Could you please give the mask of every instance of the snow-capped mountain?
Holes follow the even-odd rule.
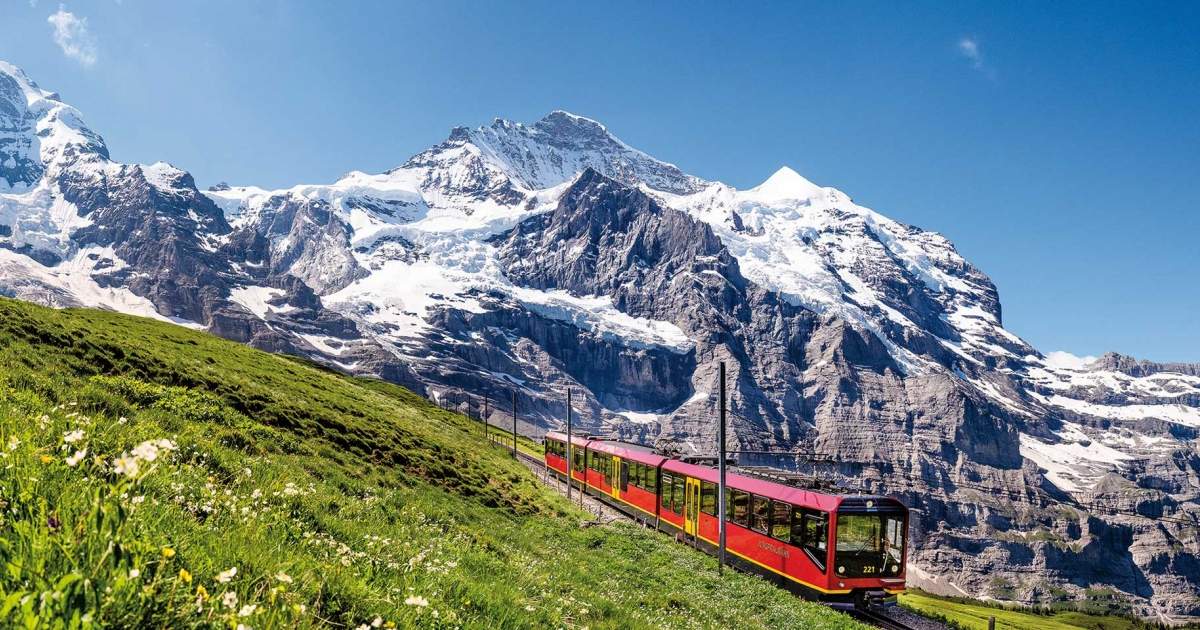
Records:
[[[490,397],[492,411],[505,416],[511,390],[519,392],[523,430],[534,433],[562,418],[565,388],[576,388],[583,426],[691,451],[713,450],[716,363],[726,361],[732,385],[732,446],[832,459],[832,472],[905,496],[915,510],[913,567],[931,589],[1033,602],[1109,587],[1134,610],[1168,619],[1200,614],[1200,447],[1200,367],[1146,363],[1114,355],[1086,361],[1042,354],[1003,327],[998,291],[985,274],[961,257],[945,237],[888,219],[835,189],[815,185],[785,166],[749,191],[701,179],[631,148],[594,120],[558,111],[530,125],[500,120],[482,128],[454,128],[446,141],[379,175],[351,172],[337,182],[275,190],[222,186],[199,192],[188,173],[171,166],[117,164],[78,113],[12,66],[0,63],[0,293],[50,304],[99,306],[173,321],[273,350],[301,354],[350,372],[387,378],[467,409],[465,394]]]

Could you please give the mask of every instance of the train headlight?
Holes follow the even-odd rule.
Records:
[[[841,574],[845,574],[846,571],[844,566],[839,566],[838,569],[838,573]]]

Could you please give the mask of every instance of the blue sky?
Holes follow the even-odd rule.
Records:
[[[749,188],[786,163],[818,184],[835,186],[885,215],[945,234],[999,285],[1006,326],[1043,349],[1094,355],[1111,349],[1155,360],[1200,360],[1200,15],[1200,3],[991,3],[536,3],[196,2],[7,0],[0,8],[0,58],[22,67],[45,88],[57,90],[106,138],[115,159],[133,162],[165,160],[191,171],[203,187],[219,181],[277,187],[303,182],[330,182],[348,170],[383,171],[444,137],[452,126],[485,124],[495,117],[531,122],[557,107],[596,118],[629,143],[702,177]]]

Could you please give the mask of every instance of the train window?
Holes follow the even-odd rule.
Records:
[[[670,509],[672,499],[671,495],[673,484],[672,485],[673,476],[665,472],[662,475],[662,486],[663,490],[661,500],[661,504],[664,509]]]
[[[904,537],[904,518],[902,514],[870,513],[866,514],[839,514],[837,518],[837,540],[835,554],[837,575],[851,577],[873,577],[882,575],[893,576],[899,574],[903,559]]]
[[[601,461],[601,454],[594,451],[590,453],[590,468],[594,471],[598,473],[602,472],[600,465]]]
[[[770,533],[772,537],[785,542],[790,542],[791,536],[793,506],[787,503],[776,501],[771,501],[771,526]]]
[[[573,466],[575,471],[580,473],[584,472],[585,468],[584,458],[585,452],[581,449],[577,447],[572,448],[574,464]]]
[[[804,511],[800,508],[796,508],[792,515],[791,542],[798,546],[802,546],[804,542]]]
[[[678,514],[682,514],[684,510],[685,494],[685,477],[674,476],[672,482],[672,512]]]
[[[751,512],[751,521],[750,525],[751,529],[765,534],[768,532],[769,520],[769,499],[756,495],[752,495]]]
[[[750,494],[737,490],[731,490],[728,503],[730,507],[730,520],[736,524],[743,526],[748,526],[749,520],[749,514]]]
[[[646,483],[645,489],[650,492],[656,494],[658,490],[658,468],[656,467],[646,466],[646,475],[645,479]]]
[[[713,483],[701,481],[700,511],[706,514],[714,516],[717,514],[717,486]]]
[[[827,518],[824,513],[806,512],[804,516],[803,527],[803,545],[813,560],[823,569],[826,556],[827,544]]]

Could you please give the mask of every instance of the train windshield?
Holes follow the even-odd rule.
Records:
[[[905,524],[903,514],[874,513],[870,514],[839,514],[837,520],[837,534],[835,565],[837,574],[844,577],[891,577],[900,575],[904,558]]]

